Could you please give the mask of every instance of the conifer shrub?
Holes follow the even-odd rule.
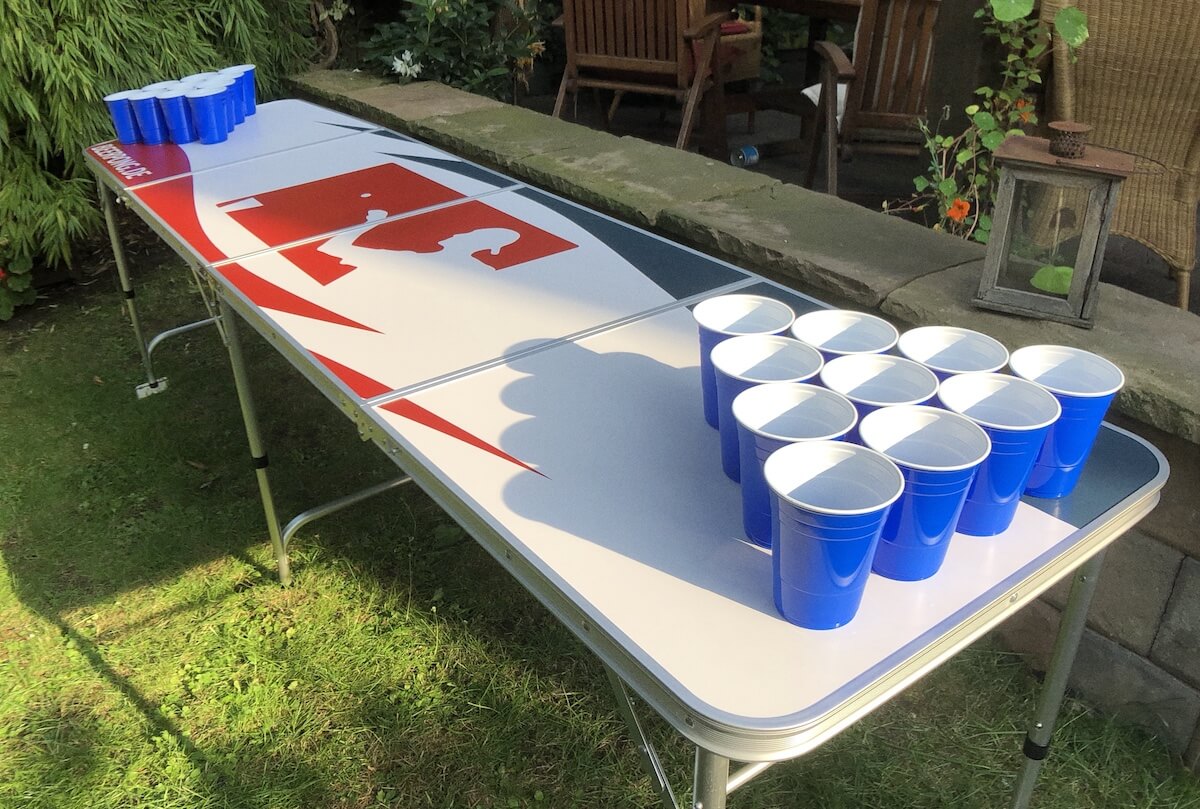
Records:
[[[309,0],[0,0],[0,320],[9,319],[15,306],[33,300],[32,273],[39,267],[71,263],[71,243],[101,227],[94,186],[81,153],[87,145],[113,136],[103,98],[108,93],[232,64],[255,63],[261,95],[277,91],[282,76],[298,67],[306,57]]]

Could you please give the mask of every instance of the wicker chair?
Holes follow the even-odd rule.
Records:
[[[1046,120],[1075,120],[1093,125],[1090,142],[1135,153],[1143,167],[1123,184],[1110,231],[1138,241],[1165,259],[1178,283],[1178,306],[1188,308],[1190,276],[1196,262],[1197,205],[1200,200],[1200,13],[1194,0],[1161,0],[1152,4],[1136,0],[1070,0],[1088,15],[1090,36],[1073,65],[1062,42],[1055,45]],[[1048,22],[1067,0],[1043,0],[1041,15]]]

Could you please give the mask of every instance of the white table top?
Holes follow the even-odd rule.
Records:
[[[261,104],[254,126],[218,146],[142,147],[132,150],[152,174],[120,179],[134,208],[207,271],[256,328],[278,339],[311,379],[327,380],[378,428],[381,444],[538,597],[681,732],[717,753],[744,760],[785,758],[813,747],[918,678],[1098,551],[1152,507],[1167,473],[1159,453],[1126,433],[1106,427],[1078,492],[1062,502],[1027,501],[1009,531],[995,538],[954,537],[943,570],[923,583],[896,582],[872,575],[858,617],[841,629],[815,632],[790,625],[772,607],[769,554],[743,540],[739,489],[722,475],[718,437],[701,413],[696,330],[687,307],[712,294],[750,289],[784,299],[800,312],[821,305],[750,274],[541,192],[417,142],[300,101]],[[88,150],[98,172],[113,181],[111,148]]]

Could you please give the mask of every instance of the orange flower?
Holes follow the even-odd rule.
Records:
[[[970,203],[962,198],[956,198],[946,212],[946,216],[957,223],[963,222],[970,212]]]
[[[1018,109],[1023,109],[1028,104],[1027,100],[1023,98],[1016,99],[1015,106]]]

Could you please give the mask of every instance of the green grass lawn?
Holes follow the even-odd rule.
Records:
[[[213,330],[193,332],[164,345],[157,362],[170,379],[170,391],[138,403],[139,363],[112,280],[106,273],[90,288],[57,292],[0,331],[0,807],[649,807],[655,799],[611,701],[603,671],[584,648],[417,489],[404,487],[304,530],[293,546],[296,587],[278,587],[224,350]],[[1036,690],[1036,680],[1020,660],[981,643],[903,696],[804,760],[774,768],[731,798],[730,807],[996,807],[1005,805]],[[292,370],[245,329],[280,511],[285,516],[395,474],[394,468]],[[1200,807],[1200,784],[1155,741],[1069,701],[1035,800],[1038,807]],[[197,315],[200,306],[182,266],[136,233],[141,301],[154,331]],[[692,754],[659,720],[649,723],[678,789],[687,790]]]

